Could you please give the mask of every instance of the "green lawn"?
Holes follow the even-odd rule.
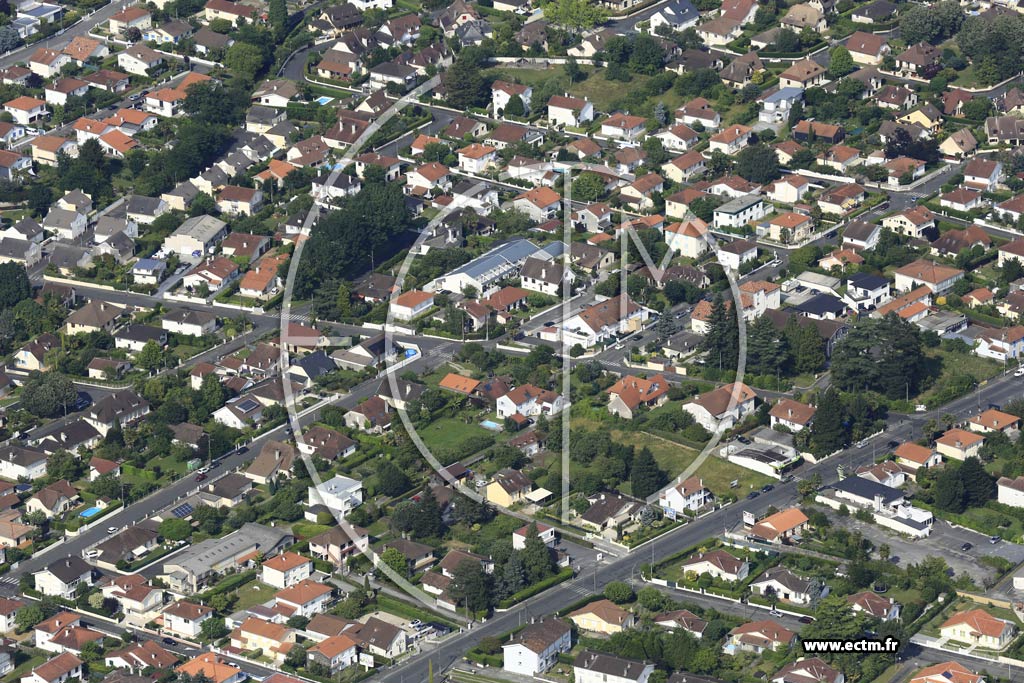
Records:
[[[417,430],[420,436],[429,448],[433,449],[444,450],[458,447],[468,438],[475,436],[493,434],[475,422],[467,424],[464,420],[457,418],[440,418],[424,428]],[[494,416],[492,420],[499,421]]]
[[[323,525],[307,522],[297,522],[292,525],[292,530],[297,539],[306,540],[318,534],[328,530],[333,527],[327,525]]]
[[[1001,364],[993,360],[980,357],[973,354],[965,354],[949,352],[939,348],[926,349],[925,355],[931,359],[938,359],[941,363],[940,374],[930,388],[917,397],[916,402],[921,403],[928,403],[928,399],[945,387],[949,379],[955,375],[968,374],[980,382],[991,378],[999,374],[1003,368]]]
[[[585,80],[570,84],[563,68],[559,65],[548,69],[541,68],[523,69],[506,69],[498,68],[487,70],[485,74],[506,80],[515,81],[534,86],[553,79],[558,83],[558,92],[567,92],[576,97],[584,98],[592,102],[597,111],[608,112],[613,108],[614,103],[621,99],[625,93],[639,89],[649,80],[650,76],[634,74],[632,80],[627,83],[606,80],[604,72],[581,64],[581,70],[589,75]],[[656,98],[671,111],[685,103],[682,98],[671,89]]]
[[[638,448],[648,447],[661,467],[673,478],[685,470],[697,457],[699,451],[644,432],[627,432],[613,429],[612,436],[618,442],[632,445]],[[730,491],[730,482],[739,479],[740,485],[736,492],[743,492],[774,482],[771,478],[765,476],[738,466],[714,455],[708,458],[701,466],[696,473],[710,490],[720,496]]]
[[[234,607],[235,610],[240,610],[262,604],[272,599],[278,589],[272,587],[259,581],[253,581],[240,587],[235,591],[238,597]]]

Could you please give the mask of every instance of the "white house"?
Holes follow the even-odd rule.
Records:
[[[695,477],[690,477],[682,482],[662,491],[659,497],[659,504],[667,516],[674,519],[678,515],[688,512],[695,512],[712,503],[715,498],[713,493],[703,483],[702,479]]]
[[[551,97],[548,103],[548,121],[553,125],[558,125],[574,127],[579,127],[583,124],[593,121],[594,115],[594,109],[591,102],[573,97],[555,95]]]
[[[310,577],[312,573],[313,563],[310,559],[293,552],[285,552],[263,561],[261,569],[261,579],[263,583],[281,589],[294,585]]]
[[[308,502],[309,506],[322,505],[332,512],[343,516],[362,503],[363,497],[361,482],[341,475],[336,475],[331,479],[314,486],[308,487]]]
[[[559,654],[569,652],[572,646],[571,627],[565,622],[555,618],[548,618],[528,625],[521,631],[517,633],[506,643],[502,645],[503,655],[503,669],[511,673],[527,676],[536,676],[544,673],[555,665]]]
[[[732,383],[702,394],[682,406],[683,410],[691,414],[699,424],[709,431],[714,433],[718,428],[728,429],[741,422],[755,410],[756,393],[749,387],[742,383]]]
[[[603,653],[584,650],[575,658],[573,666],[573,674],[575,683],[647,683],[654,670],[654,664],[626,659]]]
[[[434,293],[418,290],[412,290],[403,293],[393,299],[390,304],[390,311],[394,318],[401,321],[410,321],[423,314],[434,306]]]

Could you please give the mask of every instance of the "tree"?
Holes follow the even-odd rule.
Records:
[[[763,144],[749,145],[739,152],[736,157],[736,173],[754,184],[764,185],[781,177],[777,154],[775,150]]]
[[[408,560],[397,548],[389,547],[381,555],[381,561],[402,577],[407,577],[408,573]]]
[[[152,372],[161,366],[163,361],[162,351],[158,343],[154,340],[148,340],[136,357],[136,364],[141,367]]]
[[[590,171],[584,171],[575,178],[572,182],[571,190],[573,199],[578,201],[591,202],[596,201],[602,197],[605,193],[605,182],[597,173]]]
[[[748,326],[747,359],[747,370],[754,374],[772,376],[778,376],[787,359],[788,351],[788,342],[767,316],[761,316]]]
[[[215,373],[211,373],[204,376],[200,389],[200,404],[208,413],[212,413],[224,405],[228,397],[225,387],[220,381],[219,377]]]
[[[933,44],[937,44],[953,36],[957,33],[964,21],[964,14],[957,0],[944,0],[928,6],[918,5],[912,5],[900,15],[899,25],[901,37],[909,46],[923,41]]]
[[[860,318],[851,325],[849,334],[835,346],[832,357],[831,368],[834,385],[845,391],[875,390],[891,399],[903,398],[915,394],[925,373],[925,361],[920,333],[916,326],[903,321],[893,313],[882,319]]]
[[[406,474],[400,469],[390,460],[385,460],[378,468],[378,481],[381,492],[390,497],[398,495],[408,490],[410,486],[410,481]]]
[[[553,563],[550,550],[539,537],[535,523],[531,523],[526,532],[526,540],[521,554],[528,583],[532,584],[545,578],[553,572]]]
[[[183,519],[171,517],[162,521],[159,527],[159,532],[160,536],[167,540],[176,542],[185,540],[190,537],[192,529],[190,523]]]
[[[224,65],[235,75],[249,83],[253,83],[258,75],[262,72],[266,64],[266,53],[255,45],[247,42],[237,41],[227,49],[224,58]]]
[[[293,643],[283,663],[287,666],[296,669],[306,666],[307,662],[307,649],[302,643]]]
[[[726,302],[720,294],[716,294],[712,304],[712,308],[708,324],[708,330],[701,342],[700,349],[706,356],[709,365],[723,369],[734,369],[738,363],[738,326],[731,302]]]
[[[268,19],[277,40],[283,39],[287,31],[288,15],[286,0],[269,0],[268,7]]]
[[[606,22],[608,17],[607,11],[596,3],[592,3],[587,0],[555,0],[544,7],[544,16],[547,21],[562,27],[573,33],[588,30]]]
[[[857,68],[848,49],[842,45],[838,45],[830,51],[829,75],[833,79],[838,79],[852,72]]]
[[[16,629],[20,632],[24,632],[46,619],[46,616],[41,606],[34,604],[28,604],[17,611],[15,618]]]
[[[491,578],[484,570],[480,562],[472,559],[466,559],[459,563],[453,571],[449,592],[455,599],[463,603],[471,614],[489,609],[491,605],[492,583]]]
[[[794,352],[795,367],[798,373],[816,373],[824,367],[826,362],[824,344],[816,327],[812,324],[799,325]]]
[[[16,262],[7,262],[0,265],[0,309],[13,308],[16,304],[31,297],[31,286],[24,267]]]
[[[46,373],[34,372],[30,374],[22,388],[21,399],[21,404],[23,408],[34,415],[41,417],[53,417],[63,413],[65,409],[77,400],[77,391],[71,379],[59,372],[50,371]]]
[[[617,604],[624,604],[633,600],[634,594],[632,587],[627,583],[620,581],[612,581],[605,586],[604,593],[605,598]]]
[[[631,483],[633,496],[642,500],[655,493],[668,483],[668,477],[666,473],[658,464],[649,448],[643,447],[637,454],[632,465],[631,476]]]
[[[440,537],[444,532],[444,522],[441,508],[431,488],[428,485],[420,495],[416,505],[414,525],[413,531],[418,538],[429,538]]]
[[[665,60],[665,51],[658,39],[647,33],[639,33],[634,39],[629,62],[630,68],[639,73],[646,74],[655,74],[663,68]]]
[[[840,400],[838,392],[831,389],[826,390],[820,399],[811,427],[810,440],[812,451],[816,456],[823,456],[828,455],[847,446],[849,442],[849,433],[847,428],[845,411]]]
[[[584,74],[582,70],[579,66],[575,57],[571,56],[567,58],[567,59],[564,65],[565,74],[569,80],[570,85],[583,78]]]
[[[668,160],[670,156],[665,150],[662,142],[659,138],[652,136],[647,136],[641,144],[641,147],[647,155],[645,164],[649,166],[659,166]]]
[[[10,51],[20,46],[23,42],[20,35],[16,29],[10,25],[0,26],[0,52],[5,53]]]
[[[512,95],[506,105],[502,114],[506,116],[522,117],[526,115],[526,109],[522,98],[518,95]]]
[[[201,630],[200,634],[202,639],[207,642],[211,642],[220,639],[227,635],[229,631],[222,619],[212,618],[203,621],[201,625]]]
[[[488,100],[485,81],[477,65],[463,51],[442,77],[448,104],[457,109],[467,110],[472,107],[480,107],[485,106]]]
[[[958,473],[964,488],[964,501],[965,507],[980,507],[996,497],[996,479],[986,471],[980,460],[976,457],[968,457],[961,465]]]
[[[138,27],[133,27],[128,28],[125,32],[125,38],[127,42],[133,44],[141,41],[143,37],[141,31]]]

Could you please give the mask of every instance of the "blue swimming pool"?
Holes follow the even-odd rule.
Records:
[[[323,106],[328,104],[334,100],[334,98],[327,96],[321,96],[315,100],[319,105]]]
[[[491,431],[500,431],[504,428],[502,425],[492,420],[488,419],[481,422],[480,426]]]
[[[101,508],[93,506],[80,512],[79,516],[83,518],[89,518],[98,514],[102,511]]]

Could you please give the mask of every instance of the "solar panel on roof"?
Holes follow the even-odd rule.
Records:
[[[258,402],[252,399],[246,399],[238,404],[237,406],[240,410],[248,412],[249,411],[256,408],[259,404]]]
[[[194,510],[191,504],[185,503],[174,508],[171,512],[176,518],[182,519],[187,517],[191,515]]]

